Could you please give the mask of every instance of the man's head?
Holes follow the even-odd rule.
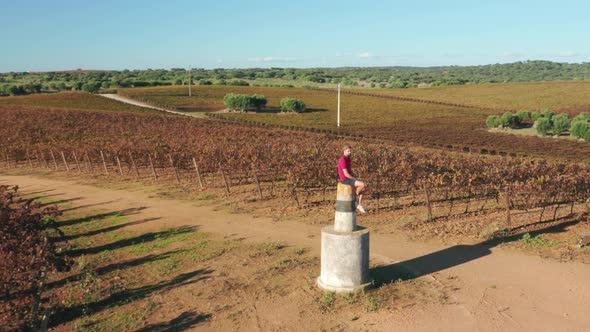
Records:
[[[351,147],[349,146],[344,146],[343,149],[343,154],[345,157],[349,157],[351,153]]]

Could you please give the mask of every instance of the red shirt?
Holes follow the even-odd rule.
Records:
[[[347,177],[345,175],[343,170],[345,169],[348,171],[349,175],[352,175],[351,165],[351,161],[350,157],[345,157],[343,154],[338,161],[338,173],[340,181],[344,181]]]

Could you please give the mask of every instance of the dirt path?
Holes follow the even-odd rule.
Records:
[[[99,94],[99,96],[115,100],[121,102],[141,107],[147,108],[154,109],[170,113],[180,115],[191,117],[203,118],[207,118],[207,116],[199,112],[189,113],[185,113],[171,110],[155,106],[127,97],[116,94]]]
[[[587,306],[590,296],[590,266],[575,262],[561,263],[511,251],[477,245],[458,245],[447,247],[437,245],[411,242],[398,235],[371,233],[371,258],[373,263],[390,263],[377,269],[385,274],[392,265],[398,262],[418,273],[433,279],[452,294],[448,304],[438,306],[426,312],[416,311],[409,317],[394,317],[387,313],[376,313],[379,324],[371,327],[380,330],[480,330],[484,331],[539,330],[585,330],[590,324]],[[136,218],[161,218],[155,221],[135,226],[139,230],[150,230],[187,225],[197,226],[202,230],[255,241],[280,241],[289,245],[307,247],[319,255],[319,228],[290,221],[273,222],[269,219],[217,211],[210,207],[196,206],[190,202],[153,198],[142,191],[105,189],[62,180],[52,180],[28,176],[0,176],[0,183],[19,184],[23,192],[33,192],[50,189],[61,199],[76,198],[75,205],[93,205],[103,209],[122,210],[132,208],[145,207]]]

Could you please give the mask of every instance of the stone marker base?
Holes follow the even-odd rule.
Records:
[[[368,229],[357,226],[357,230],[350,232],[336,232],[333,225],[322,228],[321,237],[321,273],[317,281],[318,286],[323,289],[336,292],[353,292],[365,289],[370,286],[369,277],[369,233]]]

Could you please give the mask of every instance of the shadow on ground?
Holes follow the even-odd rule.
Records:
[[[168,229],[163,231],[145,233],[135,237],[124,239],[110,243],[88,248],[78,248],[66,251],[65,255],[72,258],[78,257],[84,255],[100,253],[104,251],[110,251],[119,249],[130,246],[133,246],[157,240],[162,240],[170,237],[195,231],[198,228],[185,226],[184,227]]]
[[[137,332],[170,332],[181,331],[195,327],[198,324],[207,320],[211,317],[211,314],[199,314],[193,311],[188,311],[181,314],[177,317],[167,322],[152,324],[150,324],[142,328],[137,330]]]
[[[110,264],[97,268],[91,270],[98,276],[104,275],[114,271],[119,271],[130,268],[139,266],[145,264],[167,259],[176,254],[189,251],[187,249],[180,249],[176,250],[158,254],[152,254],[137,258]],[[69,276],[65,278],[48,283],[45,287],[49,289],[62,287],[68,283],[83,279],[86,275],[86,270],[77,274]]]
[[[156,292],[166,292],[172,289],[195,283],[208,278],[213,271],[208,269],[199,269],[191,272],[181,274],[166,282],[162,282],[131,289],[127,289],[116,292],[107,297],[97,301],[89,303],[81,304],[69,307],[60,307],[56,309],[50,321],[50,327],[54,327],[61,324],[71,321],[89,313],[96,313],[104,310],[140,300],[145,298]]]
[[[118,216],[127,216],[139,213],[141,211],[146,209],[148,207],[140,207],[136,208],[132,208],[121,210],[103,213],[93,215],[80,218],[76,218],[62,221],[58,222],[58,227],[63,227],[75,225],[87,222],[105,219]]]
[[[82,237],[87,237],[114,231],[128,226],[132,226],[142,224],[147,222],[162,219],[159,217],[155,217],[153,218],[148,218],[131,222],[126,223],[112,226],[83,233],[79,234],[69,235],[64,236],[61,240],[65,240],[67,241]]]
[[[587,218],[586,213],[574,217],[572,216],[555,219],[555,221],[565,220],[557,224],[549,226],[533,231],[523,231],[522,228],[509,230],[508,235],[499,236],[474,245],[456,245],[431,253],[418,257],[404,261],[387,265],[376,266],[370,270],[370,274],[374,281],[376,288],[398,280],[408,280],[448,269],[483,257],[492,254],[491,249],[499,244],[520,241],[524,233],[528,233],[532,237],[543,234],[565,232],[566,228],[579,223]],[[539,225],[550,222],[555,222],[551,221],[544,221],[528,225]]]

